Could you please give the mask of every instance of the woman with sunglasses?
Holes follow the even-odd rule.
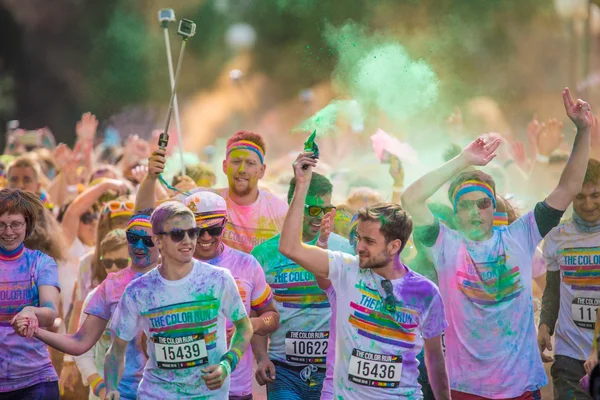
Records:
[[[590,106],[581,100],[573,102],[568,88],[562,93],[566,113],[578,128],[571,155],[555,189],[531,211],[517,219],[514,223],[494,228],[494,212],[496,208],[495,182],[490,176],[471,167],[488,165],[495,156],[500,140],[487,141],[483,136],[471,143],[456,157],[421,178],[406,189],[402,198],[403,204],[419,227],[417,237],[430,249],[438,276],[440,291],[446,304],[451,306],[452,312],[448,311],[449,327],[445,332],[446,356],[453,399],[491,398],[498,399],[539,399],[541,387],[548,383],[541,359],[536,336],[532,303],[532,260],[539,242],[558,224],[564,212],[582,188],[589,156],[591,122]],[[459,231],[454,231],[439,222],[427,208],[426,201],[448,180],[452,180],[448,194],[459,224]]]
[[[90,252],[81,258],[79,265],[77,281],[73,293],[73,305],[67,327],[67,332],[72,335],[76,332],[79,325],[79,318],[83,305],[84,300],[94,287],[98,286],[106,277],[107,273],[100,258],[101,256],[99,247],[97,245],[94,251]],[[100,243],[105,236],[112,230],[117,229],[124,229],[133,214],[134,204],[127,196],[123,196],[115,200],[104,204],[100,213],[96,234],[96,243]],[[76,382],[79,374],[75,365],[74,359],[70,355],[65,355],[63,369],[60,376],[60,382],[61,388],[65,387],[69,389],[73,389],[73,382]]]
[[[52,326],[57,315],[59,290],[57,267],[53,259],[43,253],[25,248],[24,241],[33,231],[43,208],[41,201],[33,194],[19,190],[6,189],[0,191],[0,342],[2,348],[0,366],[0,399],[14,400],[36,398],[59,400],[56,371],[51,363],[46,345],[32,337],[38,326],[45,327]]]
[[[142,211],[131,218],[125,231],[128,253],[131,263],[128,267],[111,274],[95,289],[87,296],[81,318],[81,324],[74,335],[64,335],[38,331],[37,337],[49,345],[68,354],[77,355],[77,365],[90,387],[90,399],[104,398],[105,384],[103,371],[104,355],[110,343],[110,333],[106,328],[127,285],[133,280],[143,275],[155,267],[159,258],[158,248],[153,244],[149,212]],[[144,344],[141,334],[129,343],[126,352],[127,361],[119,389],[121,398],[135,400],[137,389],[147,357],[144,352]],[[129,260],[123,259],[124,254],[107,254],[105,246],[110,245],[102,241],[104,267],[112,268],[122,266]],[[122,242],[121,235],[118,243]]]

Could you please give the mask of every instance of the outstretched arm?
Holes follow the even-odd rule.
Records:
[[[280,239],[279,250],[282,254],[318,277],[322,277],[327,278],[329,273],[329,261],[327,251],[314,246],[307,245],[302,242],[302,226],[305,202],[312,175],[312,170],[318,162],[314,159],[310,158],[311,152],[304,152],[299,154],[293,166],[296,179],[296,186],[293,199],[285,219]],[[308,168],[303,169],[304,165]]]
[[[589,104],[580,99],[574,102],[569,89],[565,88],[563,95],[564,106],[567,114],[577,127],[577,133],[575,137],[572,151],[568,161],[561,175],[558,185],[546,199],[546,203],[551,207],[557,210],[564,211],[574,199],[577,194],[581,191],[589,157],[590,151],[590,130],[592,122],[591,108]]]
[[[443,184],[458,174],[466,168],[472,166],[486,166],[495,156],[494,152],[500,144],[500,140],[496,139],[487,144],[484,138],[478,138],[470,144],[457,156],[436,169],[423,176],[407,188],[402,196],[402,203],[403,207],[411,216],[415,225],[432,225],[434,222],[434,216],[426,205],[426,201],[441,188]]]
[[[93,315],[88,315],[82,325],[75,334],[61,334],[55,333],[45,330],[38,330],[35,336],[48,345],[64,353],[77,356],[81,355],[93,347],[100,337],[106,327],[107,321]]]

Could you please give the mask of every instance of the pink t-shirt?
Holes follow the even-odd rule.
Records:
[[[528,391],[535,391],[548,383],[537,345],[532,302],[532,260],[538,244],[542,239],[535,220],[534,213],[530,212],[509,225],[494,228],[491,238],[485,241],[472,241],[443,224],[439,224],[439,234],[436,242],[431,249],[439,280],[439,287],[445,306],[449,327],[445,330],[446,350],[446,363],[451,389],[492,399],[517,397]]]
[[[228,195],[229,188],[223,188],[221,189],[215,189],[214,192],[226,199],[227,207],[228,219],[223,238],[224,243],[233,248],[247,253],[251,252],[253,248],[281,232],[283,224],[288,208],[288,204],[272,194],[263,190],[259,190],[259,195],[257,201],[251,205],[247,206],[241,206],[232,201]]]
[[[265,275],[258,261],[251,255],[224,245],[224,250],[219,256],[213,259],[205,261],[209,264],[224,268],[230,271],[235,281],[247,314],[249,317],[251,310],[257,311],[271,303],[273,297],[270,286],[266,282]],[[238,365],[231,375],[230,395],[235,396],[246,396],[252,394],[253,365],[254,359],[251,346],[248,347]],[[233,325],[232,321],[227,320],[227,329],[230,329]]]
[[[334,396],[333,382],[335,362],[336,318],[336,293],[332,285],[324,291],[330,304],[331,312],[331,317],[329,333],[327,357],[326,358],[326,375],[323,384],[320,400],[333,400]]]
[[[13,391],[35,385],[42,382],[58,381],[58,377],[49,357],[47,346],[36,338],[25,338],[16,334],[10,323],[13,317],[27,306],[40,307],[39,296],[39,287],[45,285],[59,287],[57,266],[54,260],[46,254],[25,248],[22,255],[17,260],[7,261],[0,260],[0,393]]]

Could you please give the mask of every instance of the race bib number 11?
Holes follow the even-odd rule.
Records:
[[[155,347],[155,355],[158,367],[164,369],[181,369],[200,366],[208,363],[208,356],[205,342],[203,334],[192,334],[187,336],[177,337],[154,336],[152,339]]]
[[[357,349],[353,349],[352,355],[350,360],[348,380],[360,385],[366,386],[386,388],[395,388],[399,387],[402,368],[402,357],[398,355],[387,355],[365,352],[361,351]]]

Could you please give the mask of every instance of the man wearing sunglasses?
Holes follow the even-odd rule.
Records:
[[[280,234],[254,248],[252,253],[262,265],[267,281],[274,291],[275,304],[281,316],[281,327],[267,337],[253,337],[253,346],[257,361],[256,379],[259,384],[267,386],[268,399],[273,400],[305,400],[320,399],[325,372],[331,314],[331,308],[326,295],[318,286],[314,275],[279,252]],[[302,226],[301,233],[303,242],[313,245],[317,242],[323,218],[335,208],[331,205],[332,185],[328,179],[318,173],[313,173],[302,209]],[[346,239],[336,234],[331,233],[326,244],[330,249],[353,254],[353,250]],[[297,182],[294,177],[289,184],[288,201],[292,201]],[[269,350],[267,354],[267,339],[269,339]]]
[[[209,192],[201,192],[190,195],[183,202],[194,214],[199,231],[194,254],[194,258],[215,266],[225,268],[230,271],[235,280],[247,314],[252,316],[250,320],[255,335],[268,335],[279,327],[279,314],[273,303],[271,289],[266,282],[264,273],[258,261],[251,255],[232,248],[223,243],[222,237],[227,218],[227,206],[225,200],[219,195]],[[229,394],[229,400],[252,400],[253,356],[252,349],[247,349],[237,367],[232,373]],[[228,335],[234,328],[233,323],[228,319],[227,324]]]
[[[152,230],[150,222],[150,211],[146,210],[138,213],[132,217],[127,226],[126,231],[131,267],[122,270],[111,274],[95,289],[88,296],[87,306],[84,311],[86,316],[77,332],[71,335],[59,334],[41,330],[37,334],[38,338],[58,350],[68,354],[78,356],[91,350],[105,330],[126,287],[133,280],[142,276],[157,266],[159,255],[158,249],[152,241]],[[141,333],[128,343],[126,351],[127,362],[119,388],[120,398],[133,400],[137,399],[137,388],[142,376],[143,369],[146,363],[146,357],[144,353]],[[99,374],[92,382],[90,389],[97,396],[103,398],[106,393],[106,385],[104,380]],[[129,260],[125,259],[105,260],[110,268],[116,261],[117,267],[122,268],[126,267]],[[83,376],[88,373],[82,370]]]
[[[572,153],[555,190],[533,210],[507,226],[493,226],[496,197],[494,180],[488,175],[468,167],[487,165],[494,157],[500,142],[499,138],[488,143],[483,136],[469,144],[459,155],[415,182],[403,193],[402,202],[418,226],[417,238],[430,248],[436,270],[441,294],[447,305],[450,325],[445,333],[447,362],[453,399],[491,398],[496,399],[540,399],[540,387],[548,384],[537,344],[532,303],[532,260],[538,244],[559,222],[565,210],[581,190],[589,156],[591,116],[589,105],[581,100],[574,102],[567,88],[562,94],[566,112],[577,128]],[[447,181],[453,179],[448,192],[459,226],[458,231],[452,230],[433,217],[425,202]]]
[[[153,240],[161,255],[161,264],[153,270],[133,281],[128,285],[118,304],[111,322],[112,343],[105,360],[105,369],[107,389],[106,399],[113,400],[118,399],[119,370],[123,367],[126,344],[143,330],[147,338],[148,359],[138,391],[138,399],[153,399],[198,398],[220,400],[227,397],[229,390],[229,376],[236,368],[252,336],[252,328],[231,273],[223,268],[216,267],[193,259],[199,231],[192,211],[180,202],[168,201],[156,208],[151,217]],[[226,319],[233,321],[235,329],[228,352],[226,336]]]
[[[336,294],[336,356],[333,381],[333,397],[349,400],[374,400],[422,397],[417,379],[419,374],[417,356],[425,346],[431,382],[436,399],[450,399],[440,335],[447,325],[442,301],[436,286],[429,280],[406,267],[400,260],[400,255],[412,231],[412,223],[408,214],[395,204],[381,203],[359,211],[355,235],[357,256],[332,250],[332,245],[328,250],[300,242],[304,204],[314,175],[312,171],[317,162],[308,151],[299,155],[294,164],[296,187],[279,243],[281,253],[319,278],[328,278]]]

